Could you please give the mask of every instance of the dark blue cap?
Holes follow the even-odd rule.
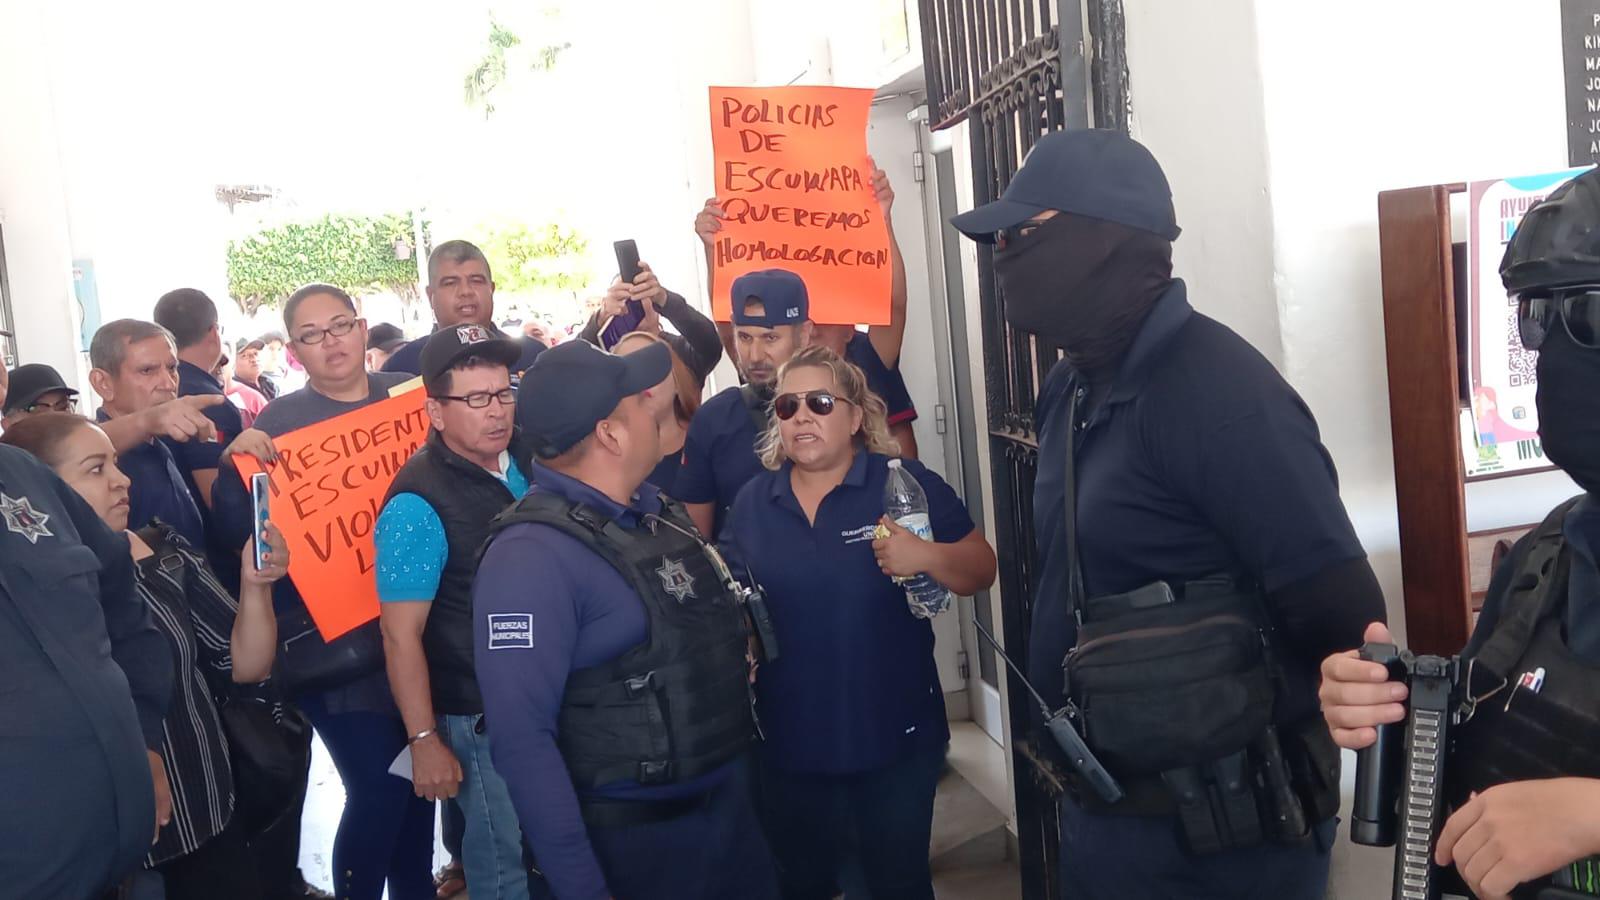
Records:
[[[653,343],[625,356],[613,355],[583,340],[567,341],[539,354],[520,382],[516,411],[516,423],[541,458],[552,458],[568,450],[592,433],[596,424],[610,415],[624,398],[637,394],[664,381],[672,368],[671,352],[666,345]]]
[[[993,243],[996,231],[1017,225],[1045,210],[1054,210],[1114,222],[1147,231],[1172,241],[1179,236],[1169,183],[1157,161],[1145,147],[1118,131],[1099,129],[1079,129],[1051,133],[1039,139],[999,199],[952,218],[951,223],[961,232],[981,243]]]
[[[780,269],[768,269],[747,273],[735,279],[731,287],[732,321],[737,326],[755,326],[771,328],[786,325],[796,325],[806,321],[809,316],[808,294],[803,280],[795,273]],[[763,315],[756,316],[745,313],[745,304],[751,298],[758,298],[763,304]]]

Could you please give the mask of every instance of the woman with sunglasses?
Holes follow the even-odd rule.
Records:
[[[682,455],[690,421],[698,410],[703,390],[703,381],[685,360],[683,349],[663,336],[637,330],[624,336],[614,345],[613,352],[619,355],[628,355],[654,343],[667,344],[672,356],[672,370],[665,382],[646,393],[656,401],[658,418],[661,425],[661,449],[664,455],[661,461],[646,480],[671,497],[677,474],[682,466]]]
[[[202,556],[167,525],[158,523],[128,534],[138,593],[171,649],[176,673],[159,751],[165,777],[157,782],[159,831],[145,863],[161,875],[168,900],[264,897],[242,824],[237,820],[230,753],[217,709],[223,702],[244,692],[260,694],[273,666],[277,632],[271,601],[271,585],[286,574],[288,553],[277,530],[269,525],[264,568],[255,569],[253,537],[242,552],[243,582],[238,601],[222,586]],[[48,411],[18,422],[0,440],[28,451],[51,468],[84,499],[106,525],[117,532],[128,529],[128,478],[117,468],[115,450],[104,432],[82,416]]]
[[[787,898],[831,898],[847,848],[843,839],[852,835],[867,887],[877,900],[933,897],[928,857],[934,796],[948,736],[943,698],[933,655],[934,637],[930,622],[912,614],[904,588],[892,579],[926,573],[956,594],[970,594],[993,584],[996,556],[949,485],[912,459],[899,464],[920,483],[928,499],[934,541],[923,541],[885,517],[885,483],[898,449],[889,435],[884,402],[866,389],[862,371],[821,346],[799,352],[780,370],[771,423],[759,449],[766,471],[745,485],[732,507],[721,537],[736,566],[766,590],[779,656],[763,665],[756,677],[757,710],[764,733],[762,803]]]

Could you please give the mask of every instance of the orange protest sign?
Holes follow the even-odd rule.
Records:
[[[424,442],[429,430],[422,391],[412,391],[274,438],[281,460],[267,469],[271,488],[269,517],[283,534],[290,551],[290,575],[324,639],[329,641],[377,617],[379,610],[375,577],[374,531],[385,493],[399,470]],[[245,480],[264,470],[254,456],[236,455],[232,459]]]
[[[717,197],[727,216],[713,246],[713,311],[717,320],[730,320],[732,281],[745,272],[770,268],[792,270],[806,282],[813,322],[836,324],[889,324],[891,281],[889,233],[873,189],[865,139],[873,90],[829,87],[710,88],[710,103]]]

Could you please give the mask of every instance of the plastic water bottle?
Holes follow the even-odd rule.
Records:
[[[884,498],[885,511],[890,519],[925,541],[933,541],[928,503],[925,494],[916,480],[901,464],[900,459],[890,459]],[[914,576],[896,579],[905,587],[908,606],[915,617],[929,619],[946,610],[951,603],[952,593],[924,572]]]

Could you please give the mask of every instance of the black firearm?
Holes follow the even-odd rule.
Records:
[[[1076,708],[1070,704],[1054,712],[996,640],[973,615],[972,621],[977,631],[993,648],[1010,669],[1014,672],[1036,701],[1044,718],[1044,723],[1054,741],[1069,760],[1078,774],[1083,777],[1106,804],[1114,804],[1123,798],[1124,792],[1119,783],[1103,766],[1083,740],[1070,720],[1076,713]]]
[[[1407,717],[1403,722],[1378,726],[1376,742],[1358,753],[1351,833],[1352,842],[1370,846],[1393,846],[1397,844],[1392,895],[1397,900],[1438,900],[1441,880],[1432,856],[1443,819],[1443,768],[1455,706],[1453,702],[1461,668],[1458,659],[1416,654],[1391,644],[1367,643],[1361,649],[1360,658],[1385,665],[1391,680],[1408,683]]]

